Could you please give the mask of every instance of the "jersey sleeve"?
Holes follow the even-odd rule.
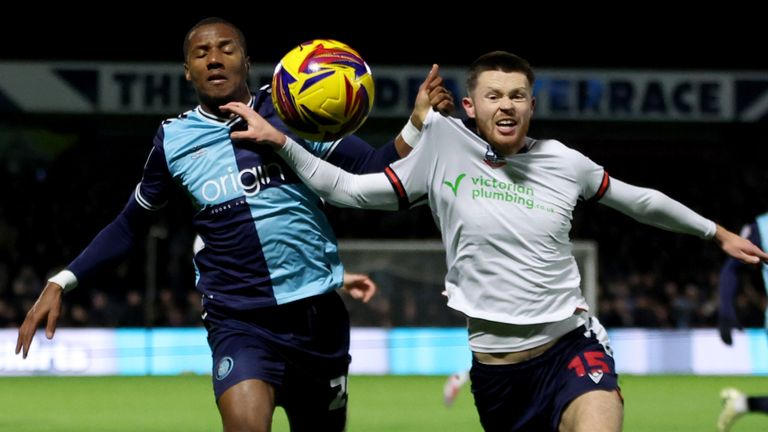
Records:
[[[163,145],[164,131],[162,127],[160,127],[153,141],[153,146],[150,152],[144,167],[142,179],[135,191],[135,198],[138,204],[145,209],[154,211],[160,209],[167,203],[170,189],[172,185],[171,177],[166,159]]]
[[[614,178],[600,203],[615,209],[633,218],[639,222],[669,231],[698,236],[707,239],[712,238],[717,230],[714,222],[705,218],[681,203],[656,190],[652,189],[639,187],[622,182]]]
[[[603,167],[577,151],[570,149],[571,161],[576,170],[576,176],[580,189],[580,198],[583,200],[599,200],[607,191],[610,186],[610,177]]]
[[[432,163],[438,156],[438,146],[435,137],[436,127],[439,122],[447,121],[440,113],[430,110],[424,122],[420,139],[408,156],[391,164],[391,173],[388,173],[395,190],[402,189],[400,193],[400,208],[407,208],[422,202],[428,191],[430,167]]]
[[[319,158],[309,149],[289,137],[284,147],[278,152],[306,184],[319,195],[334,205],[359,208],[389,210],[406,209],[424,202],[423,198],[427,195],[428,167],[432,158],[436,157],[435,146],[428,137],[428,133],[432,128],[431,123],[441,116],[430,111],[425,122],[420,140],[407,157],[398,160],[380,172],[361,175],[352,174]]]
[[[396,210],[400,201],[395,188],[386,173],[376,173],[360,175],[352,174],[319,158],[311,153],[305,148],[289,137],[282,149],[278,152],[298,175],[302,181],[319,195],[331,203],[340,206],[374,209],[391,210]]]
[[[133,192],[124,208],[113,221],[104,228],[79,255],[66,267],[75,275],[79,282],[87,280],[90,275],[116,264],[128,254],[134,246],[137,239],[143,237],[147,232],[157,210],[166,204],[170,186],[172,185],[162,145],[163,139],[163,130],[161,126],[156,136],[148,158],[145,164],[142,179]]]
[[[319,156],[324,158],[330,163],[345,170],[355,174],[363,174],[382,171],[391,163],[399,159],[400,157],[395,149],[394,141],[391,141],[379,148],[375,148],[356,135],[351,135],[339,141],[333,143],[325,154],[313,152]]]

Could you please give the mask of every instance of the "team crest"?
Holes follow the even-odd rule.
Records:
[[[598,369],[592,371],[588,374],[591,380],[596,384],[598,384],[601,380],[604,374],[602,370]]]
[[[215,378],[220,381],[226,378],[230,374],[233,369],[234,365],[234,360],[228,356],[221,359],[218,364],[215,374]]]

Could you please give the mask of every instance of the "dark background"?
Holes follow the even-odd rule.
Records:
[[[298,43],[314,38],[336,38],[356,48],[370,64],[439,64],[465,66],[484,52],[500,49],[510,51],[527,58],[534,67],[567,67],[655,69],[661,68],[764,69],[768,66],[764,16],[757,11],[734,3],[706,9],[664,8],[647,4],[622,7],[576,7],[545,5],[539,8],[529,8],[518,3],[471,3],[451,10],[440,4],[428,5],[434,9],[418,10],[419,5],[377,2],[349,5],[326,3],[313,8],[303,8],[294,3],[275,5],[254,2],[202,8],[204,12],[155,4],[150,7],[125,3],[103,3],[87,9],[69,1],[65,7],[15,4],[13,14],[5,14],[0,30],[0,59],[182,61],[181,48],[184,35],[197,21],[208,16],[219,16],[229,20],[242,29],[250,45],[249,53],[253,62],[273,63]]]

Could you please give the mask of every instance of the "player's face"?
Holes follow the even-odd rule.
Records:
[[[245,54],[235,29],[228,25],[220,23],[200,26],[189,36],[188,49],[184,66],[186,79],[191,82],[196,90],[201,103],[209,111],[218,113],[218,106],[231,101],[249,102],[250,94],[246,83],[249,67],[248,59]]]
[[[463,105],[469,118],[475,118],[479,135],[489,142],[497,152],[503,155],[508,155],[516,153],[522,148],[529,127],[535,104],[530,83],[524,73],[517,72],[485,71],[478,75],[476,87],[470,92],[470,96],[463,99]]]

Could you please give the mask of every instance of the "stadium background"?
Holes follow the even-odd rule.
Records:
[[[249,5],[231,5],[231,11],[162,13],[124,4],[90,5],[86,14],[70,3],[64,6],[18,5],[0,27],[0,61],[173,62],[180,66],[183,34],[201,17],[219,14],[244,29],[253,62],[272,63],[295,44],[316,37],[333,37],[355,46],[373,67],[407,65],[426,69],[430,63],[463,68],[485,51],[504,48],[528,59],[537,70],[584,69],[643,72],[748,71],[768,75],[760,13],[743,9],[684,10],[678,14],[649,5],[597,11],[584,9],[530,10],[509,4],[507,11],[488,6],[473,14],[465,10],[418,11],[392,6],[375,14],[344,14],[320,4],[317,11],[273,11]],[[0,110],[0,323],[11,335],[40,289],[47,271],[68,262],[121,208],[137,180],[160,115],[61,115]],[[758,122],[576,121],[534,119],[532,137],[555,137],[583,151],[617,178],[663,191],[734,231],[768,207],[765,138],[768,122],[764,116]],[[714,244],[645,227],[603,206],[586,204],[575,214],[573,237],[594,240],[599,244],[601,317],[615,327],[697,329],[714,336],[715,288],[723,256]],[[1,424],[15,430],[215,430],[218,424],[206,377],[181,377],[177,380],[101,378],[68,380],[1,377],[0,405],[5,408]],[[461,397],[451,412],[440,408],[440,377],[378,380],[374,377],[352,377],[351,430],[478,430],[470,397]],[[736,385],[751,393],[765,393],[765,377],[626,377],[622,383],[627,402],[627,431],[710,430],[718,411],[716,393],[723,385]],[[140,299],[147,282],[145,247],[139,247],[131,258],[93,284],[92,290],[77,290],[68,295],[64,325],[75,327],[143,326],[148,322]],[[191,233],[183,197],[157,223],[168,235],[158,243],[159,297],[153,326],[199,325],[190,264]],[[430,213],[424,209],[394,214],[327,209],[339,238],[438,239]],[[370,321],[381,314],[352,314],[357,324],[391,326],[461,326],[461,318],[443,309],[424,315],[393,311],[388,322]],[[759,280],[748,285],[739,303],[746,326],[760,327],[765,300]],[[404,119],[373,118],[360,131],[374,140],[399,130]],[[678,354],[673,337],[667,354],[657,346],[647,348],[649,359]],[[762,418],[747,419],[736,431],[763,430]],[[0,363],[11,358],[11,343],[1,343]],[[285,421],[278,418],[275,430],[285,430]]]
[[[426,69],[433,62],[462,69],[481,53],[502,48],[526,57],[537,70],[631,71],[636,73],[755,72],[768,70],[768,57],[751,50],[758,31],[746,15],[734,22],[726,14],[688,19],[684,16],[637,14],[633,20],[617,15],[584,12],[564,18],[540,12],[496,22],[481,14],[465,16],[463,20],[381,13],[375,23],[348,15],[331,26],[306,11],[280,20],[276,14],[243,5],[236,13],[220,13],[244,30],[253,62],[272,64],[297,43],[315,37],[334,37],[356,47],[373,67],[411,66]],[[3,189],[0,205],[0,292],[6,304],[0,309],[0,325],[15,326],[37,293],[47,270],[67,263],[119,211],[137,180],[151,139],[162,115],[89,115],[28,113],[5,109],[0,118],[0,178]],[[756,122],[720,121],[583,121],[534,119],[531,136],[557,138],[578,149],[602,165],[617,179],[659,189],[734,231],[767,208],[764,138],[768,125],[765,113]],[[642,225],[601,205],[585,204],[575,213],[573,237],[598,241],[603,319],[611,326],[671,327],[712,326],[715,319],[715,286],[723,255],[715,246],[695,238],[667,233]],[[10,61],[163,62],[181,63],[181,45],[187,28],[208,14],[184,12],[150,14],[135,10],[119,10],[91,19],[83,15],[25,14],[0,27],[4,47],[0,59]],[[159,219],[158,226],[169,232],[158,254],[162,271],[158,276],[163,311],[154,321],[154,325],[188,325],[198,322],[189,305],[194,303],[189,246],[192,236],[184,198]],[[95,295],[79,289],[71,294],[73,308],[66,314],[70,326],[143,324],[140,306],[119,315],[109,304],[133,302],[146,281],[144,248],[138,248],[133,257],[96,283]],[[382,238],[433,239],[439,237],[427,208],[393,214],[332,209],[327,210],[339,238]],[[359,132],[376,144],[399,130],[404,119],[372,117]],[[747,289],[741,303],[746,326],[761,326],[763,300],[759,283]],[[394,319],[390,325],[445,324]],[[267,20],[278,29],[265,30]],[[456,315],[449,322],[462,323]]]

